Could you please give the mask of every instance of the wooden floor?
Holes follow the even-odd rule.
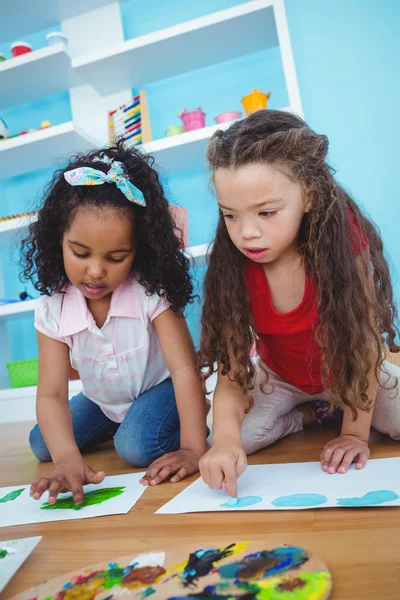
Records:
[[[155,511],[190,482],[192,478],[177,484],[165,484],[148,490],[129,514],[91,519],[3,528],[0,533],[2,539],[43,535],[43,540],[15,576],[1,596],[4,600],[21,591],[52,577],[98,562],[137,552],[194,542],[261,540],[299,545],[311,550],[324,559],[332,572],[334,584],[333,600],[400,600],[400,508],[346,509],[324,509],[300,511],[195,514],[175,515],[154,515]],[[28,484],[37,472],[48,474],[52,468],[50,464],[38,465],[30,452],[27,439],[30,423],[0,426],[0,486]],[[331,428],[323,430],[311,427],[306,432],[293,435],[250,458],[251,464],[318,460],[320,449],[337,431]],[[108,475],[130,472],[130,466],[120,459],[111,446],[86,455],[88,461],[96,470],[104,469]],[[400,456],[400,444],[375,434],[371,445],[373,458]]]

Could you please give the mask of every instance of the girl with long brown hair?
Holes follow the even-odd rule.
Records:
[[[332,168],[327,164],[328,139],[310,129],[302,119],[287,112],[269,110],[257,112],[234,124],[227,131],[217,131],[210,141],[208,153],[220,214],[206,278],[199,361],[206,379],[218,368],[218,381],[214,397],[213,448],[200,460],[202,478],[214,489],[225,489],[232,497],[237,495],[237,477],[246,469],[246,456],[288,434],[300,431],[309,422],[323,422],[335,416],[342,418],[341,434],[322,449],[320,457],[322,468],[329,473],[345,473],[354,461],[359,469],[364,467],[370,454],[368,444],[371,426],[400,441],[400,400],[397,377],[400,370],[384,360],[385,349],[398,353],[396,317],[391,281],[381,239],[377,229],[343,188],[335,181]],[[251,356],[255,346],[259,360]]]

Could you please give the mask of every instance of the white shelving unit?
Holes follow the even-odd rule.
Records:
[[[3,321],[7,319],[13,318],[13,319],[26,317],[29,313],[33,313],[37,305],[38,300],[34,299],[35,300],[28,300],[9,304],[0,306],[0,321]]]
[[[2,11],[2,27],[0,31],[0,43],[6,42],[12,39],[19,39],[27,34],[38,31],[54,27],[59,30],[61,22],[74,17],[113,3],[117,0],[82,0],[70,2],[65,2],[65,0],[36,0],[33,2],[30,0],[11,0],[7,2],[6,10]]]
[[[0,142],[0,179],[20,175],[31,171],[61,164],[73,153],[84,151],[100,143],[92,139],[70,120],[65,123],[29,133]]]
[[[250,0],[232,8],[220,11],[130,40],[124,41],[119,1],[115,0],[82,0],[68,3],[63,0],[13,0],[2,14],[1,42],[11,39],[23,39],[25,34],[53,27],[68,36],[68,50],[61,45],[47,47],[16,59],[10,59],[0,64],[0,109],[14,104],[47,96],[62,90],[69,89],[72,121],[0,142],[0,179],[20,175],[38,169],[61,165],[70,154],[104,144],[107,138],[106,110],[131,100],[133,87],[270,48],[279,46],[288,96],[289,106],[283,109],[302,115],[302,108],[283,0]],[[10,360],[9,321],[32,318],[37,299],[0,307],[0,398],[0,422],[32,419],[35,415],[34,400],[37,388],[5,389],[8,379],[5,363]],[[205,154],[207,143],[214,131],[222,127],[217,125],[171,137],[157,140],[141,147],[155,157],[157,168],[163,173],[173,173],[205,164]],[[35,215],[0,223],[0,250],[6,249],[25,233]],[[205,265],[209,245],[204,244],[186,249],[195,266]],[[81,390],[81,382],[70,382],[70,396]],[[4,292],[0,266],[0,293]]]
[[[0,250],[6,249],[13,245],[18,236],[22,236],[32,221],[33,216],[25,216],[5,221],[0,223]]]
[[[71,59],[63,43],[45,47],[0,63],[0,109],[17,104],[33,101],[68,89],[76,82],[77,78],[72,69]],[[41,86],[36,85],[38,81],[42,82]]]
[[[0,390],[0,423],[5,422],[32,421],[36,419],[35,408],[35,404],[37,389],[35,385],[26,387]],[[82,384],[80,380],[71,380],[69,383],[69,396],[70,398],[82,391]],[[7,420],[5,421],[1,418],[6,415]]]
[[[273,6],[273,0],[254,0],[232,8],[217,12],[167,28],[73,59],[73,68],[104,96],[131,87],[139,87],[144,84],[231,59],[278,45]]]

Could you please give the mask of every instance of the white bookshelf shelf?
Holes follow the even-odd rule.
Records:
[[[103,95],[108,95],[127,88],[138,87],[144,84],[263,50],[278,45],[273,6],[273,0],[253,0],[231,8],[220,11],[120,43],[73,59],[72,64],[75,70],[89,83]]]
[[[32,101],[69,89],[74,84],[74,75],[71,65],[71,60],[63,43],[54,45],[45,47],[30,53],[6,60],[0,64],[0,110],[10,106]]]
[[[19,39],[27,34],[47,29],[53,27],[59,31],[59,24],[62,20],[71,18],[92,10],[111,4],[117,0],[82,0],[70,2],[65,2],[65,0],[37,0],[33,2],[30,0],[11,0],[7,2],[7,10],[2,11],[1,20],[2,26],[0,30],[0,43],[15,39]]]
[[[59,165],[75,152],[85,151],[98,144],[71,121],[65,123],[12,138],[0,142],[0,179],[12,177],[35,170]]]
[[[37,386],[28,386],[28,387],[0,389],[0,423],[5,422],[10,423],[24,421],[32,421],[36,420],[36,402]],[[82,384],[80,380],[71,380],[69,383],[69,397],[71,399],[75,395],[82,391]]]
[[[0,389],[0,401],[7,399],[19,398],[36,396],[37,386],[26,386],[28,387],[12,388]],[[70,380],[69,385],[69,392],[76,393],[82,390],[82,384],[80,380]]]
[[[7,304],[0,307],[0,321],[10,318],[16,319],[25,317],[34,311],[38,302],[37,298],[33,300],[29,300],[13,303]]]
[[[206,150],[209,140],[215,131],[219,129],[226,129],[232,122],[221,125],[209,126],[204,128],[157,140],[144,144],[140,147],[145,151],[155,157],[157,168],[167,173],[173,173],[196,167],[206,166]]]
[[[8,220],[9,221],[0,222],[0,250],[3,250],[9,248],[25,234],[30,224],[36,218],[32,215]]]

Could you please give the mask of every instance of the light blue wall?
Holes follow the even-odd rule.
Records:
[[[331,145],[330,160],[338,169],[338,177],[365,207],[382,230],[386,247],[397,265],[400,249],[398,227],[400,210],[397,197],[398,146],[400,130],[396,107],[400,89],[397,57],[400,52],[397,30],[400,19],[400,3],[396,0],[285,0],[286,9],[305,115],[311,126],[330,137]],[[270,108],[279,108],[288,105],[279,52],[274,48],[264,52],[146,85],[154,138],[162,137],[170,123],[180,123],[177,114],[181,109],[202,107],[207,115],[207,125],[213,124],[215,116],[225,110],[242,110],[240,99],[254,87],[272,91]],[[204,0],[200,2],[186,2],[182,0],[155,0],[148,4],[140,0],[129,0],[121,4],[125,37],[130,38],[215,11],[239,4],[241,0]],[[210,240],[214,231],[217,214],[215,202],[208,188],[208,175],[205,170],[195,169],[163,179],[169,199],[189,209],[189,239],[193,246]],[[13,133],[25,128],[40,126],[40,120],[49,119],[54,124],[71,119],[68,94],[61,95],[1,112]],[[49,169],[40,172],[0,182],[0,215],[27,210],[38,196],[50,174]],[[30,318],[11,323],[13,338],[12,356],[14,360],[36,356],[36,344]],[[13,296],[21,289],[8,253],[2,253],[2,262],[6,275],[6,291]],[[199,306],[190,308],[189,323],[197,342]],[[44,31],[26,40],[37,46],[44,45]],[[400,288],[396,279],[396,292],[400,297]],[[197,272],[196,276],[200,281],[202,273]]]
[[[285,0],[288,21],[305,116],[310,125],[319,132],[327,134],[330,140],[330,160],[337,169],[337,177],[363,206],[381,230],[385,247],[394,265],[393,274],[396,296],[400,299],[400,285],[395,270],[400,270],[400,249],[399,156],[400,123],[398,105],[400,94],[400,35],[400,2],[396,0]]]

